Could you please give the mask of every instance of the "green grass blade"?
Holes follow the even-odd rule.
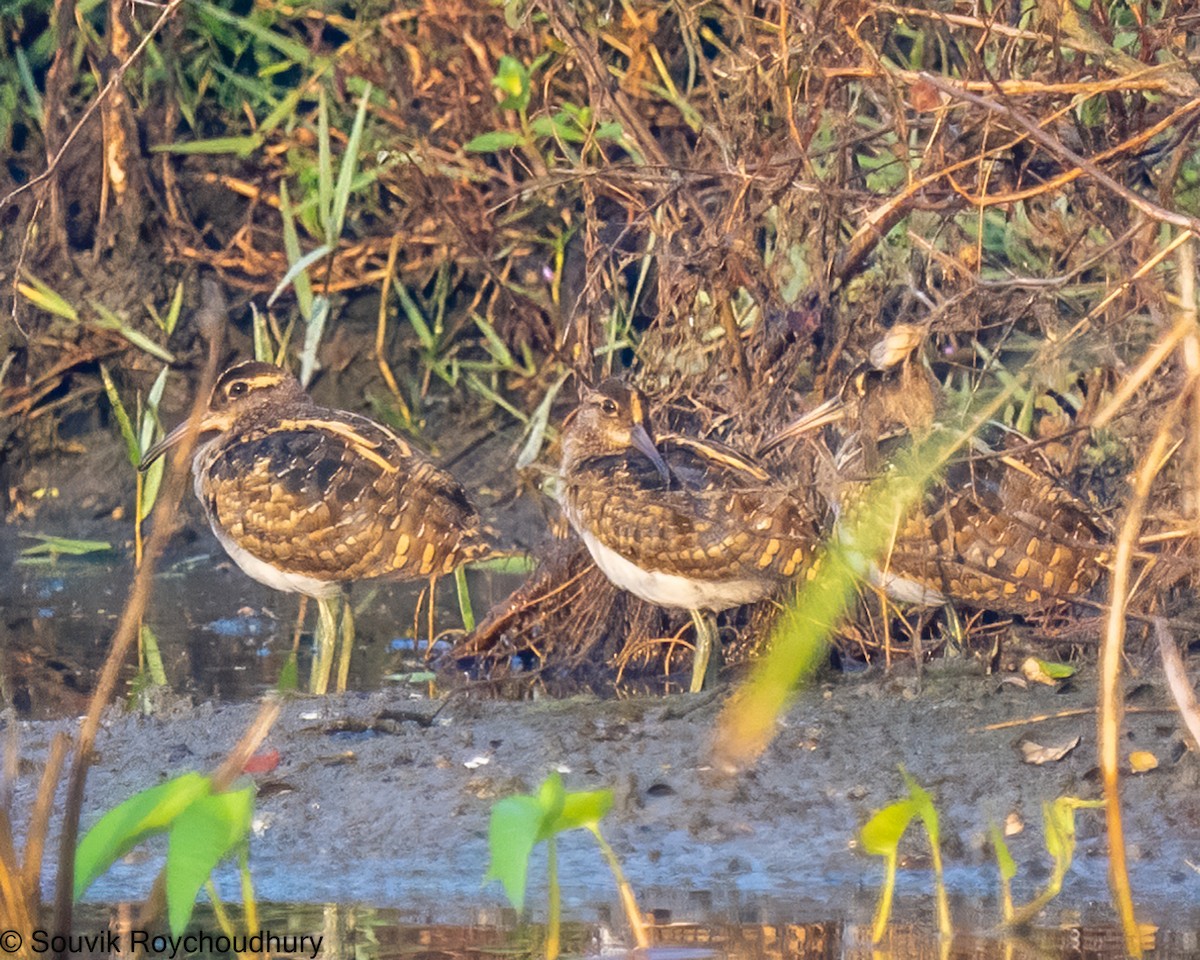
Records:
[[[324,233],[325,242],[331,246],[335,244],[339,234],[333,228],[332,214],[333,204],[333,172],[330,128],[329,124],[327,96],[323,86],[319,91],[318,130],[318,218]]]
[[[158,410],[165,387],[165,384],[170,368],[164,367],[153,384],[147,397],[146,409],[143,413],[139,438],[139,451],[145,451],[151,446],[154,440],[154,432],[158,424]]]
[[[372,91],[372,86],[367,84],[361,96],[339,172],[338,179],[333,197],[333,242],[342,235],[349,199],[351,195],[359,159],[367,109]]]
[[[301,384],[307,388],[318,367],[317,351],[330,310],[330,301],[321,295],[313,299],[312,315],[306,320],[305,337],[300,359],[301,363],[299,377]]]
[[[230,25],[265,45],[272,47],[283,56],[298,64],[306,64],[310,58],[310,53],[306,46],[245,16],[240,15],[205,0],[200,0],[195,6],[205,14],[219,21]]]
[[[171,306],[165,319],[162,326],[168,337],[172,335],[180,316],[183,303],[184,289],[183,281],[180,281],[176,286],[172,301]]]
[[[165,687],[168,683],[157,637],[149,626],[143,625],[141,629],[141,643],[146,669],[152,684]]]
[[[286,181],[281,181],[279,185],[280,208],[282,220],[284,244],[289,263],[294,263],[302,259],[302,255],[295,220],[295,213],[290,201]],[[311,317],[313,296],[311,282],[306,272],[302,271],[292,279],[302,317]]]
[[[179,155],[231,155],[239,157],[248,157],[262,146],[264,137],[259,133],[248,135],[212,138],[204,140],[158,144],[151,146],[150,151],[156,153],[167,153]]]
[[[127,453],[131,463],[135,468],[139,465],[142,449],[129,417],[109,371],[106,365],[100,364],[100,371],[106,393],[127,448]]]
[[[42,281],[27,273],[26,277],[29,283],[17,283],[17,290],[32,303],[45,311],[77,323],[80,318],[76,309],[68,301]]]
[[[473,610],[465,568],[460,566],[454,572],[457,597],[465,631],[470,634],[475,628],[476,622]]]
[[[20,554],[22,558],[33,558],[45,556],[54,557],[59,555],[82,556],[111,550],[113,546],[107,541],[73,539],[41,534],[23,534],[21,536],[39,541],[36,545],[23,549]]]
[[[323,244],[293,262],[268,299],[267,306],[271,307],[292,282],[310,266],[330,254],[333,248],[328,245]]]

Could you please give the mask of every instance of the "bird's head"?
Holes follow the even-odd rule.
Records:
[[[308,398],[300,384],[288,371],[267,363],[249,361],[236,364],[223,372],[217,380],[210,395],[209,402],[196,427],[196,443],[201,443],[232,428],[238,420],[267,406],[278,405],[294,407],[308,402]],[[186,420],[143,454],[139,469],[143,470],[183,440],[188,433],[190,423]]]
[[[645,397],[636,389],[613,377],[604,381],[595,389],[582,387],[578,406],[565,419],[562,439],[564,468],[586,457],[621,455],[635,450],[650,460],[665,482],[669,480],[669,469],[655,445],[650,429]]]

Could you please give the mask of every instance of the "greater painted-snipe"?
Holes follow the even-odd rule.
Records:
[[[762,600],[805,567],[817,538],[814,518],[792,494],[753,461],[718,443],[676,435],[652,436],[645,398],[635,389],[612,378],[595,389],[582,388],[579,405],[566,418],[562,439],[561,499],[566,516],[585,543],[598,567],[614,584],[653,604],[689,610],[695,624],[697,640],[691,682],[692,692],[701,689],[716,667],[714,612]]]
[[[961,603],[972,608],[1022,615],[1043,613],[1085,595],[1101,577],[1110,535],[1104,520],[1056,481],[1034,457],[990,450],[978,442],[949,465],[941,479],[928,488],[922,502],[896,525],[887,554],[871,569],[872,580],[894,601],[930,605]],[[870,480],[889,467],[889,452],[909,438],[920,440],[936,429],[942,403],[940,388],[914,352],[920,341],[915,328],[901,325],[871,351],[871,359],[839,397],[818,407],[819,425],[840,420],[842,427],[831,474],[821,486],[836,516],[849,515]],[[761,454],[812,428],[812,417],[801,417],[762,446]]]
[[[388,428],[361,415],[317,406],[290,372],[262,362],[242,362],[228,369],[218,378],[198,427],[192,463],[195,491],[215,535],[236,564],[249,576],[275,589],[316,598],[322,617],[313,676],[313,692],[325,692],[331,672],[334,623],[331,601],[351,581],[378,578],[394,580],[433,579],[489,551],[479,515],[459,483]],[[186,421],[148,451],[141,464],[143,469],[186,436]],[[336,689],[345,690],[350,654],[349,632],[344,630]]]

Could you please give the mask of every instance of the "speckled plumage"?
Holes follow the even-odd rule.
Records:
[[[925,602],[949,600],[1006,613],[1035,614],[1086,594],[1102,576],[1107,534],[1097,518],[1049,476],[1012,457],[989,457],[953,465],[944,481],[934,485],[919,508],[898,529],[891,551],[879,564],[885,583],[897,599],[908,599],[885,578],[920,585],[931,594]]]
[[[895,601],[934,604],[950,601],[1004,613],[1037,614],[1085,595],[1101,578],[1111,536],[1102,519],[1055,481],[1036,460],[976,449],[950,465],[943,477],[930,486],[916,510],[897,524],[889,550],[872,571],[875,580]],[[897,439],[924,439],[935,427],[940,397],[939,387],[917,360],[907,360],[897,369],[860,375],[840,402],[843,431],[833,479],[822,485],[834,511],[844,516],[853,511],[869,480],[885,469]],[[768,449],[805,428],[800,420],[765,444]]]
[[[254,362],[235,365],[218,378],[201,424],[193,459],[194,487],[214,531],[245,573],[272,586],[316,597],[332,597],[342,583],[373,578],[408,580],[443,574],[488,551],[479,516],[460,484],[389,429],[363,416],[317,406],[292,376],[280,368]],[[183,426],[147,454],[147,463],[182,438]]]
[[[762,599],[805,568],[817,538],[814,519],[790,493],[754,462],[723,445],[671,434],[650,440],[644,401],[634,389],[611,379],[594,391],[586,391],[564,428],[561,496],[566,516],[585,541],[601,569],[620,586],[657,605],[716,611]],[[651,443],[661,459],[656,463],[644,444]]]

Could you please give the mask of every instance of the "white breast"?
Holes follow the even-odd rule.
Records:
[[[253,555],[237,544],[210,512],[203,493],[202,482],[203,457],[211,447],[210,443],[197,448],[193,461],[193,483],[196,496],[204,507],[210,525],[225,551],[241,570],[253,579],[274,589],[284,592],[301,594],[317,599],[326,599],[336,596],[340,591],[340,583],[284,571]]]
[[[889,572],[882,571],[877,564],[872,563],[870,571],[870,578],[872,583],[883,590],[892,601],[927,606],[937,606],[947,602],[944,594],[938,590],[911,579]]]
[[[234,542],[221,527],[214,525],[214,532],[225,550],[242,571],[255,580],[279,591],[302,594],[317,599],[326,599],[339,595],[340,583],[284,571],[254,556]]]
[[[763,599],[770,591],[769,582],[754,580],[708,581],[663,572],[642,569],[602,543],[592,533],[576,527],[600,570],[615,584],[642,599],[660,606],[693,610],[702,609],[718,611]]]

